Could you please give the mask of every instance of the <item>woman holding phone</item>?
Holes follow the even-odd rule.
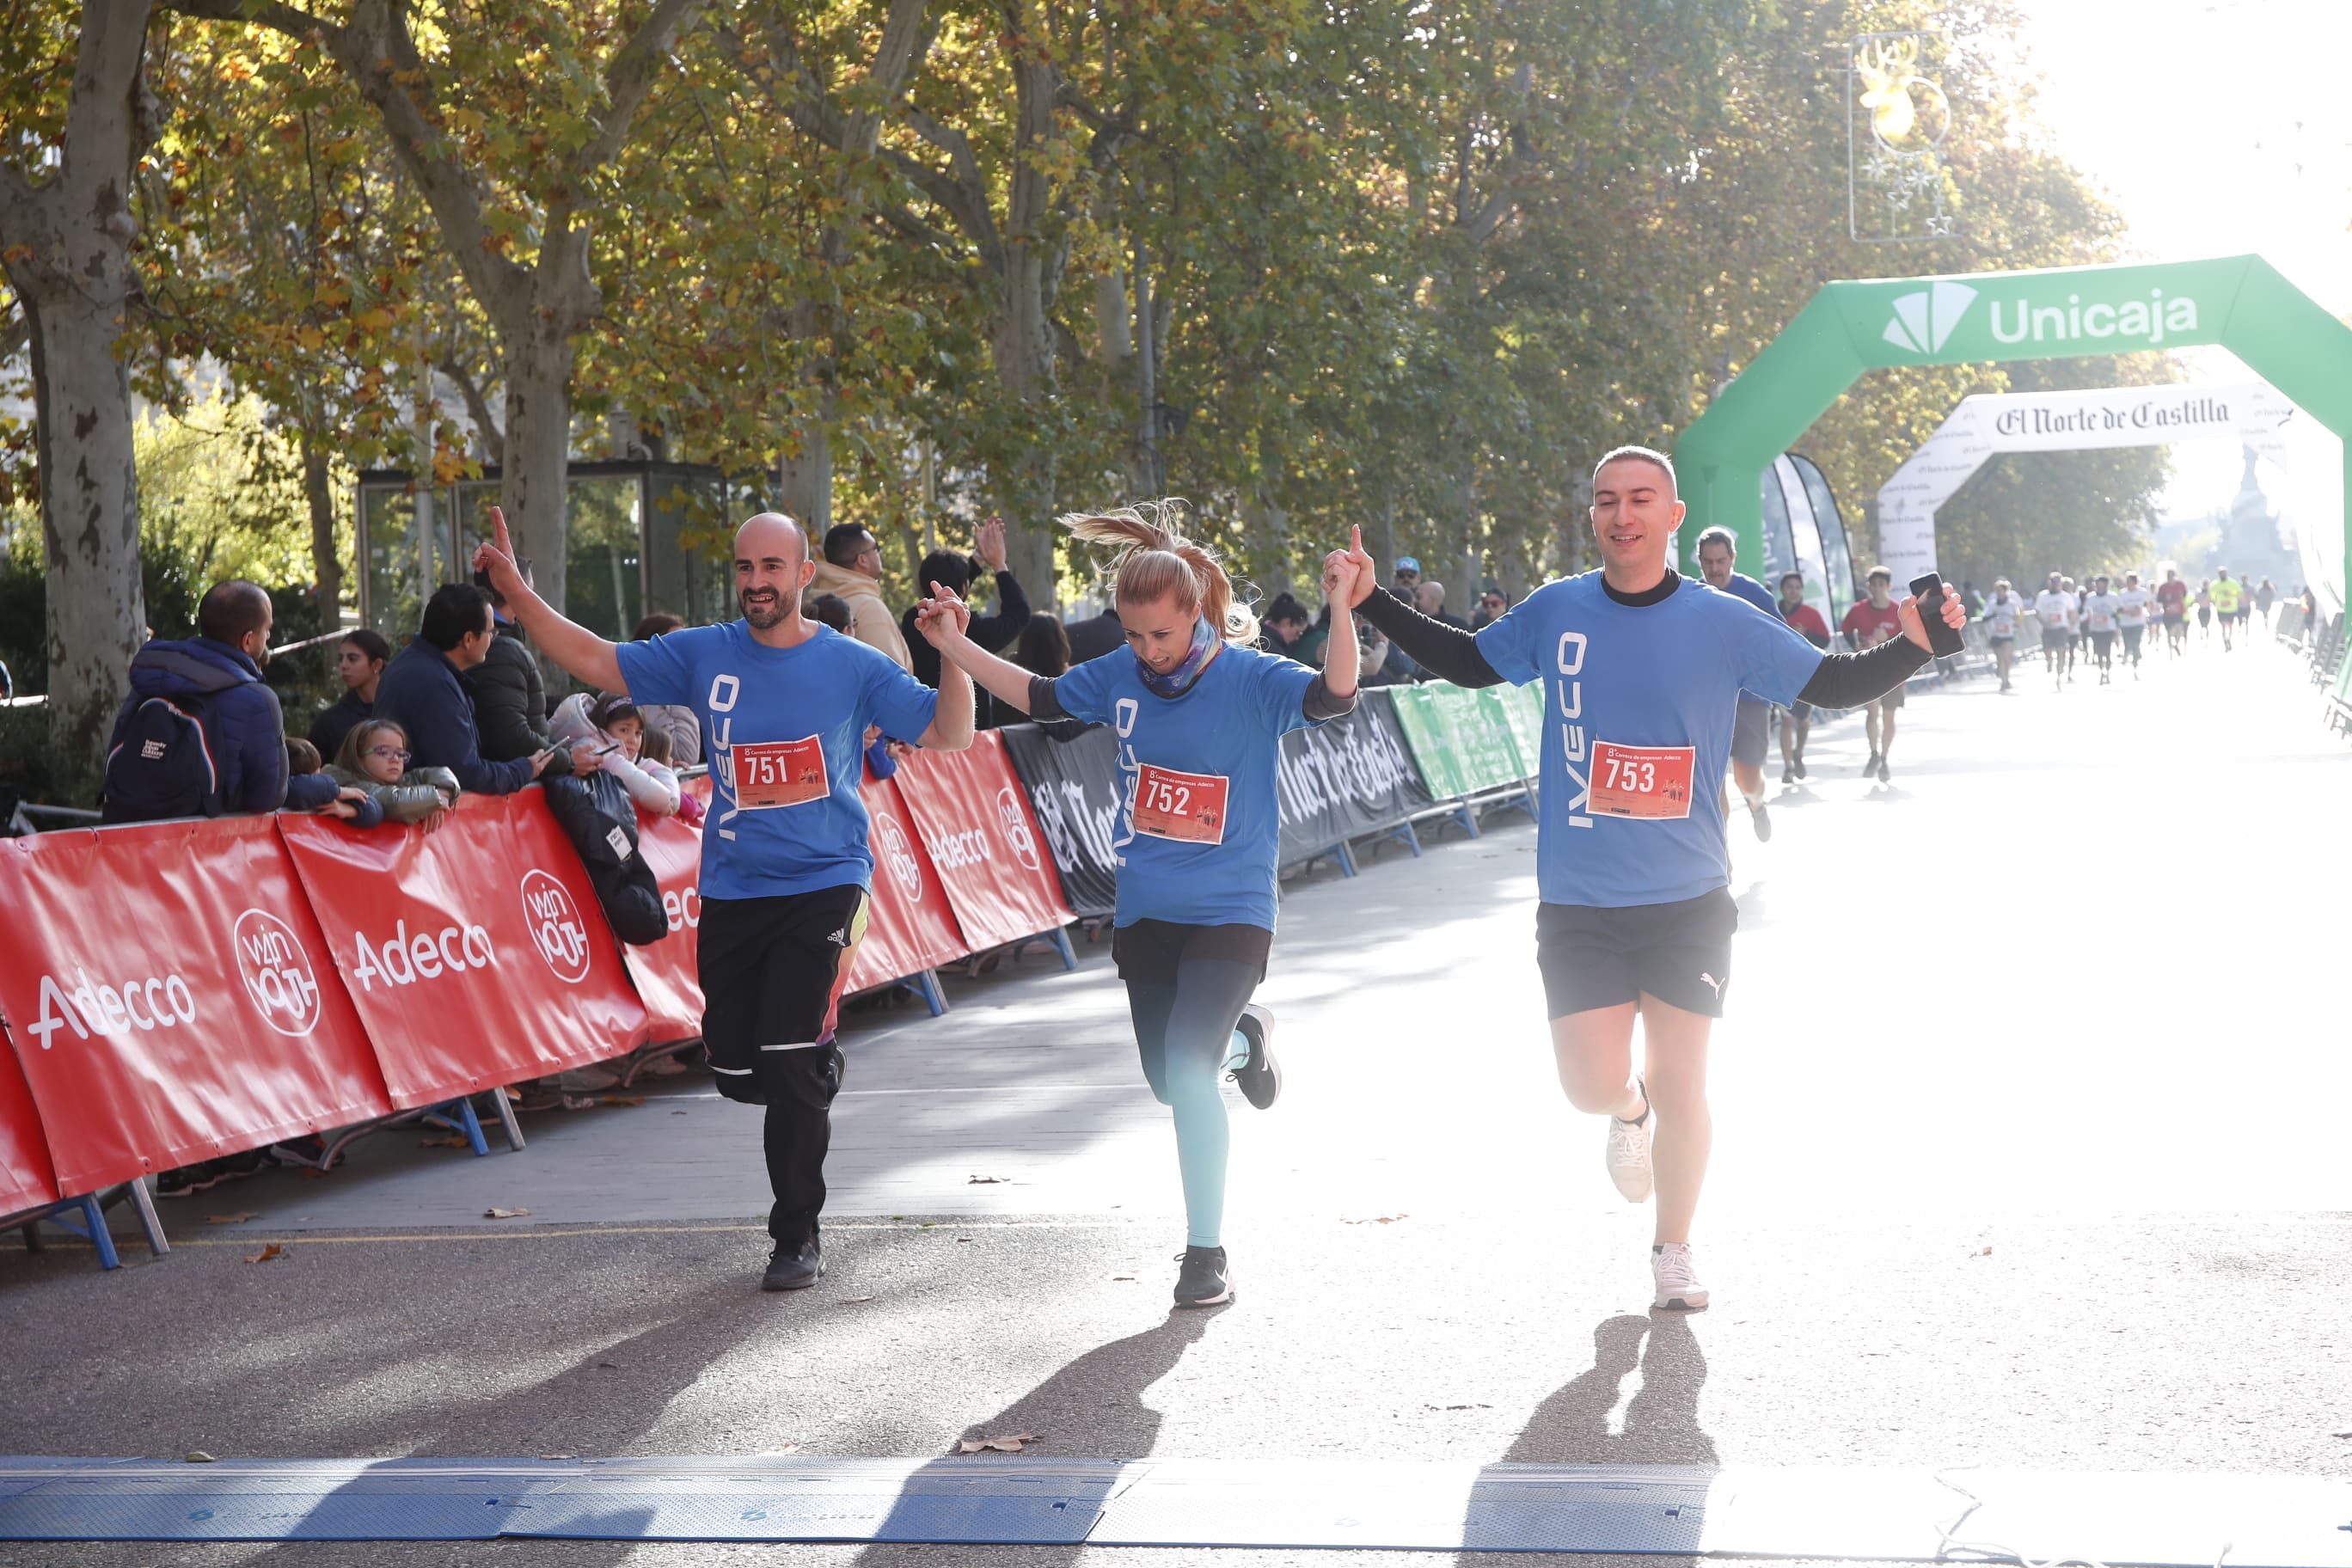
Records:
[[[1128,645],[1049,678],[1003,660],[951,629],[939,649],[1000,700],[1043,721],[1074,719],[1115,726],[1124,792],[1114,847],[1119,860],[1114,946],[1147,1082],[1172,1115],[1189,1230],[1174,1298],[1180,1307],[1229,1302],[1235,1292],[1222,1235],[1230,1135],[1220,1086],[1228,1071],[1254,1107],[1268,1108],[1279,1093],[1281,1075],[1270,1047],[1271,1014],[1249,1002],[1270,954],[1277,900],[1280,736],[1349,711],[1355,704],[1357,659],[1351,616],[1334,614],[1327,672],[1252,648],[1258,626],[1212,551],[1182,535],[1177,508],[1167,503],[1060,520],[1078,539],[1117,546],[1115,608]],[[919,610],[919,623],[960,620],[953,592],[940,588]]]

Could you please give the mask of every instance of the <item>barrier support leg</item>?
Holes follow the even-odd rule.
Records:
[[[1531,822],[1538,820],[1532,790],[1523,786],[1517,795],[1496,804],[1506,808],[1517,810],[1526,814]]]
[[[106,1224],[100,1194],[93,1193],[61,1203],[45,1216],[68,1231],[83,1236],[92,1242],[102,1271],[120,1268],[120,1258]]]
[[[478,1157],[486,1157],[489,1151],[479,1120],[468,1097],[456,1102],[463,1131],[470,1144],[473,1153]]]
[[[128,1183],[126,1191],[152,1253],[158,1257],[168,1255],[170,1248],[144,1176],[140,1176]]]
[[[948,1009],[948,1005],[935,970],[926,969],[900,978],[898,984],[912,992],[923,1001],[932,1017],[941,1016]]]
[[[1074,971],[1077,965],[1074,948],[1066,929],[1063,927],[1057,927],[1046,934],[1046,939],[1054,947],[1061,958],[1066,972]]]
[[[1465,797],[1459,802],[1454,814],[1464,829],[1467,837],[1475,839],[1481,836],[1475,806]]]
[[[504,1088],[498,1088],[491,1091],[509,1151],[520,1152],[527,1146],[510,1096]]]
[[[1359,868],[1350,845],[1344,838],[1334,847],[1333,854],[1339,867],[1344,879],[1359,876]]]
[[[1407,847],[1412,858],[1417,858],[1422,856],[1422,849],[1412,823],[1408,820],[1384,831],[1381,837],[1400,841]]]

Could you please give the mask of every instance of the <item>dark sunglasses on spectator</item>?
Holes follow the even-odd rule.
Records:
[[[366,754],[388,758],[401,762],[408,760],[412,753],[405,749],[384,746],[369,747]]]
[[[1482,605],[1494,607],[1504,607],[1507,602],[1501,595],[1486,595],[1482,597]]]

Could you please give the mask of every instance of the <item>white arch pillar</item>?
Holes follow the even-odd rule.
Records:
[[[2056,451],[2156,446],[2201,439],[2232,438],[2274,462],[2284,462],[2286,445],[2280,427],[2294,414],[2293,403],[2263,382],[2220,385],[2135,386],[1968,396],[1878,492],[1880,557],[1900,584],[1937,568],[1935,521],[1937,511],[1977,469],[1996,454],[2016,451]]]

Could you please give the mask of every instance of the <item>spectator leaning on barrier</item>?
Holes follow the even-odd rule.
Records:
[[[434,827],[462,794],[459,781],[450,770],[441,767],[411,767],[407,736],[399,724],[384,718],[371,718],[352,729],[327,773],[339,784],[363,793],[378,809],[378,820]]]
[[[285,742],[289,765],[288,792],[283,810],[289,813],[327,815],[351,821],[360,827],[373,827],[383,820],[381,808],[361,789],[344,787],[324,772],[321,754],[308,739],[289,737]]]
[[[346,633],[339,645],[336,672],[345,689],[341,698],[312,720],[308,737],[323,760],[337,756],[346,733],[360,721],[372,715],[380,677],[392,654],[389,645],[381,634],[363,626]]]
[[[678,812],[680,795],[677,775],[667,767],[643,758],[646,731],[641,709],[625,696],[609,693],[592,700],[585,694],[574,694],[559,705],[550,722],[551,732],[561,745],[588,744],[595,752],[595,767],[583,777],[600,805],[620,816],[636,806],[657,816],[673,816]]]
[[[656,734],[666,736],[669,753],[660,760],[676,768],[689,768],[700,763],[701,742],[698,724],[691,709],[682,705],[644,704],[637,708],[648,738]],[[643,616],[634,630],[631,640],[644,642],[682,628],[686,624],[680,616],[659,610]]]
[[[150,641],[132,658],[130,672],[131,692],[112,728],[103,786],[102,818],[109,822],[149,821],[179,816],[276,812],[285,800],[288,766],[279,700],[260,677],[272,626],[272,605],[267,593],[254,583],[233,579],[214,585],[200,601],[195,638]]]
[[[826,1193],[823,1170],[844,1059],[834,1040],[836,1012],[867,917],[875,863],[860,788],[862,734],[873,723],[938,750],[961,750],[971,742],[970,678],[952,667],[935,693],[873,650],[803,618],[799,601],[814,573],[805,532],[788,516],[762,512],[741,524],[733,542],[740,620],[617,647],[547,607],[516,574],[503,516],[492,509],[495,542],[478,551],[476,564],[490,572],[541,647],[577,680],[636,700],[695,705],[712,742],[713,807],[702,845],[697,974],[706,1001],[700,1032],[722,1095],[766,1108],[763,1141],[774,1198],[768,1226],[775,1246],[761,1288],[779,1290],[814,1285],[823,1270],[817,1226]],[[924,635],[943,639],[961,635],[961,620],[941,616]]]
[[[497,637],[489,596],[472,584],[448,584],[437,589],[425,608],[418,637],[388,664],[379,682],[375,714],[402,727],[416,766],[447,768],[466,790],[492,795],[511,794],[539,778],[554,753],[545,750],[522,759],[487,761],[480,753],[474,706],[461,678],[464,671],[484,663]],[[593,766],[593,758],[573,757],[574,765]]]
[[[491,587],[485,574],[477,572],[473,584],[489,598],[496,634],[479,662],[464,669],[462,679],[473,701],[478,749],[483,759],[492,762],[520,761],[550,750],[552,743],[547,725],[548,706],[542,674],[515,622],[507,615],[504,598]],[[572,758],[559,749],[549,760],[541,776],[563,776],[572,771]],[[520,563],[527,583],[531,579],[530,562]]]
[[[871,533],[856,524],[842,524],[828,531],[824,538],[823,558],[815,562],[812,584],[820,592],[839,596],[849,607],[854,638],[884,653],[903,669],[911,669],[910,654],[897,622],[889,614],[878,590],[882,563],[879,547]]]
[[[978,569],[994,573],[998,595],[997,614],[972,616],[969,637],[990,652],[1000,652],[1019,637],[1034,613],[1018,581],[1008,569],[1003,520],[992,517],[978,529],[973,556],[968,558],[950,552],[934,552],[921,562],[919,588],[926,597],[933,583],[951,589],[960,596],[968,596],[966,591]],[[909,606],[900,619],[899,628],[909,656],[911,672],[925,685],[937,689],[942,674],[940,654],[917,631],[917,606]],[[984,690],[976,692],[976,728],[991,728],[1003,721],[993,711],[993,700]]]

